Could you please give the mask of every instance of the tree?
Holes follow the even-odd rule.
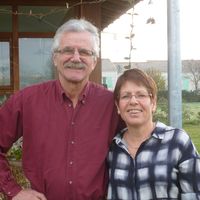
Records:
[[[166,85],[165,80],[160,71],[156,69],[152,68],[148,68],[146,71],[146,73],[152,77],[156,83],[157,85],[158,91],[162,91],[166,89]]]
[[[188,77],[191,80],[194,85],[195,89],[195,91],[198,91],[200,88],[199,89],[200,85],[200,61],[189,60],[188,63],[189,64],[185,67],[189,70],[190,75],[186,77]]]

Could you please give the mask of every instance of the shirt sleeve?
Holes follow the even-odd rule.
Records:
[[[20,108],[18,102],[20,102],[14,98],[16,97],[12,97],[1,107],[0,108],[0,192],[2,192],[8,196],[10,198],[16,195],[22,188],[18,185],[13,176],[10,169],[9,164],[6,158],[6,154],[7,152],[11,147],[13,143],[14,142],[19,138],[21,133],[20,120]]]
[[[200,200],[200,157],[196,150],[196,149],[189,137],[188,140],[185,144],[184,146],[184,150],[182,152],[181,161],[179,164],[179,182],[181,189],[181,199],[187,199]]]

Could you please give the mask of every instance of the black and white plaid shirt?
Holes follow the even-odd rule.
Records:
[[[151,137],[140,146],[134,159],[129,154],[124,140],[121,138],[125,130],[124,130],[114,138],[108,157],[109,167],[109,186],[107,199],[112,200],[179,200],[177,199],[186,200],[200,200],[200,158],[192,142],[187,133],[182,130],[168,126],[160,122],[157,122],[156,127],[153,132]]]

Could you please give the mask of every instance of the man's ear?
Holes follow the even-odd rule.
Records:
[[[54,52],[52,56],[52,61],[55,67],[57,67],[57,65],[56,56]]]
[[[94,61],[92,69],[93,71],[95,69],[97,65],[98,59],[96,56],[94,59]]]

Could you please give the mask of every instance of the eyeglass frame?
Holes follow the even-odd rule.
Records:
[[[84,57],[89,57],[96,56],[96,53],[94,51],[82,48],[76,48],[67,46],[62,49],[58,49],[53,52],[58,53],[62,55],[74,56],[73,55],[75,54],[76,50],[77,50],[77,51],[79,55],[79,56]]]
[[[148,97],[152,98],[152,94],[146,93],[148,94],[138,93],[134,94],[127,92],[122,95],[119,95],[119,100],[122,101],[128,102],[131,101],[131,100],[134,95],[135,100],[138,101],[143,101]]]

